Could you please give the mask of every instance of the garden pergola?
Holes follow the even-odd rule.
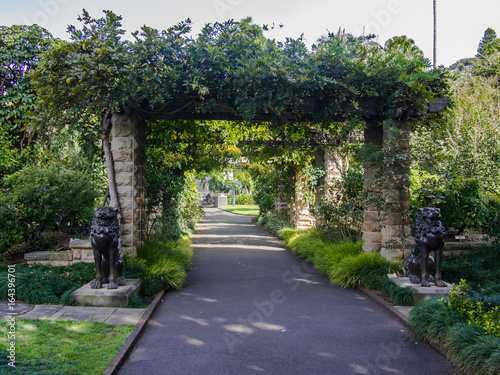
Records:
[[[146,196],[145,192],[146,176],[145,135],[146,121],[160,118],[172,120],[215,120],[242,121],[236,109],[231,108],[228,101],[216,106],[210,113],[201,113],[192,110],[196,103],[174,103],[158,106],[161,110],[147,110],[143,111],[127,109],[112,116],[111,144],[117,189],[121,211],[121,248],[124,253],[134,254],[138,245],[143,241],[146,222]],[[407,188],[401,189],[402,180],[390,177],[395,175],[390,173],[382,185],[377,184],[377,175],[380,171],[380,166],[365,163],[365,189],[379,189],[384,205],[368,204],[364,207],[363,240],[363,249],[368,252],[378,252],[382,250],[383,255],[389,258],[399,254],[384,245],[400,240],[408,229],[405,214],[409,207],[410,196]],[[396,145],[400,151],[409,150],[410,126],[409,118],[411,114],[404,110],[398,111],[394,117],[388,118],[376,110],[375,99],[364,99],[357,110],[365,120],[364,130],[365,142],[379,148]],[[335,99],[326,100],[311,99],[307,105],[299,108],[300,118],[293,112],[283,111],[280,115],[261,112],[256,112],[255,121],[302,122],[306,124]],[[437,112],[444,108],[446,101],[441,99],[429,105],[428,112]],[[409,161],[404,165],[399,165],[400,173],[409,173]],[[332,117],[331,122],[340,120]]]
[[[431,70],[429,62],[411,39],[395,36],[383,46],[373,41],[373,37],[355,37],[340,31],[320,40],[310,52],[301,39],[281,43],[267,39],[262,28],[251,23],[250,19],[207,25],[195,39],[189,36],[189,20],[162,32],[144,26],[132,42],[122,40],[121,18],[108,10],[104,18],[94,19],[84,10],[82,28],[70,27],[72,41],[56,44],[45,54],[32,77],[48,121],[60,121],[59,117],[66,118],[66,123],[101,123],[101,136],[106,157],[112,204],[121,208],[121,250],[134,255],[144,236],[146,193],[145,189],[146,143],[145,133],[147,122],[158,119],[195,120],[260,121],[286,123],[299,122],[319,130],[334,122],[364,124],[365,143],[387,153],[376,163],[365,162],[365,188],[378,193],[378,201],[373,200],[364,207],[363,241],[365,251],[386,251],[385,256],[392,257],[387,245],[404,237],[409,205],[409,139],[412,120],[440,110],[444,107],[447,89],[446,74],[442,69]]]

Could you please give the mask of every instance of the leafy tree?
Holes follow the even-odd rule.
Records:
[[[497,41],[497,36],[495,30],[488,28],[485,32],[483,37],[480,42],[478,46],[477,53],[476,57],[487,55],[491,53],[492,52],[492,48],[495,43],[496,39]]]
[[[11,173],[17,170],[30,160],[34,152],[34,145],[37,137],[43,137],[45,128],[39,134],[34,131],[31,120],[35,110],[36,94],[32,84],[30,74],[36,67],[42,53],[48,50],[52,37],[48,31],[36,25],[30,26],[0,26],[0,176]]]

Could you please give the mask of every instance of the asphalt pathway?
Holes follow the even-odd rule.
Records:
[[[195,250],[188,282],[182,291],[167,294],[149,322],[144,332],[120,371],[120,375],[157,374],[187,375],[300,374],[314,375],[327,374],[433,374],[446,375],[454,373],[444,356],[415,339],[405,326],[360,292],[341,289],[333,286],[307,263],[287,251],[281,241],[250,222],[250,218],[214,209],[206,209],[206,216],[199,224],[192,238]]]

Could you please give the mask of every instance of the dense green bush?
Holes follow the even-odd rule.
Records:
[[[423,341],[436,343],[448,351],[449,358],[457,369],[465,374],[496,374],[500,372],[500,254],[497,249],[490,249],[476,253],[444,259],[442,265],[443,277],[446,281],[455,283],[454,289],[447,298],[424,301],[415,306],[410,315],[409,326]],[[467,283],[463,279],[467,278]]]
[[[273,211],[275,206],[275,200],[273,195],[271,194],[263,194],[260,200],[258,200],[259,210],[260,214],[264,214]]]
[[[401,288],[389,279],[387,267],[379,267],[375,268],[367,268],[362,270],[359,274],[359,286],[364,289],[385,291],[390,297],[393,302],[397,305],[403,306],[408,305],[410,306],[414,304],[414,300],[413,291],[408,288]]]
[[[443,179],[435,177],[430,177],[418,183],[418,188],[413,191],[412,204],[415,208],[426,207],[436,207],[440,208],[445,228],[451,233],[461,234],[467,229],[488,233],[493,235],[497,232],[499,227],[498,220],[500,216],[500,195],[489,189],[477,178],[468,178],[458,177]]]
[[[187,271],[191,264],[191,258],[193,253],[189,238],[184,237],[174,241],[165,242],[150,240],[146,240],[144,244],[138,249],[137,256],[133,258],[125,256],[125,277],[140,278],[142,282],[141,289],[141,295],[146,296],[152,296],[164,289],[181,289],[187,278]]]
[[[51,167],[27,167],[4,179],[0,196],[0,221],[5,224],[0,227],[0,249],[7,249],[27,239],[34,231],[53,230],[62,230],[90,224],[93,214],[93,209],[97,195],[91,180],[81,172]]]
[[[238,205],[243,205],[248,204],[250,205],[255,203],[253,196],[250,194],[244,193],[240,193],[242,194],[237,194],[235,198],[237,206]]]

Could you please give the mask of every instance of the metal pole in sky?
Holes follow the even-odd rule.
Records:
[[[437,35],[437,19],[436,4],[437,0],[433,0],[433,23],[434,27],[433,36],[433,67],[435,70],[436,66],[437,57],[436,55]]]

